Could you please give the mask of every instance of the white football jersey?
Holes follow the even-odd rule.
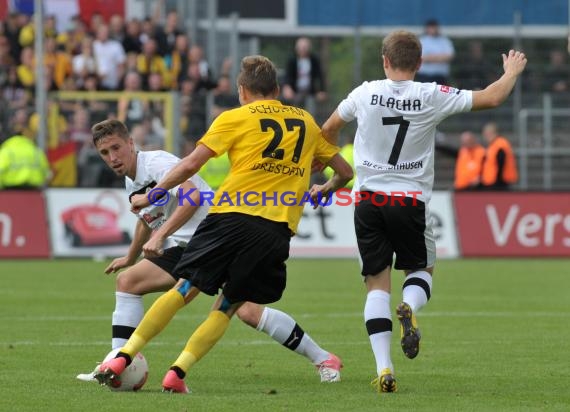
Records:
[[[472,92],[468,90],[459,90],[448,86],[410,81],[394,81],[387,79],[364,83],[355,89],[338,106],[338,113],[345,123],[357,119],[358,125],[354,145],[354,163],[356,171],[356,178],[353,190],[358,191],[406,192],[407,196],[415,197],[425,202],[430,200],[434,178],[434,145],[436,126],[447,117],[456,113],[470,111],[472,106]]]
[[[125,184],[129,197],[136,194],[144,194],[153,189],[156,185],[178,162],[179,158],[165,151],[159,150],[155,151],[140,151],[137,155],[137,167],[135,180],[125,177]],[[172,214],[178,205],[178,186],[170,189],[168,202],[165,206],[151,205],[141,210],[137,215],[153,230],[159,228]],[[201,221],[206,217],[209,207],[207,203],[200,207],[187,222],[168,238],[164,245],[164,249],[178,245],[184,246],[190,239]],[[208,192],[213,191],[201,177],[194,175],[191,180],[198,190]]]

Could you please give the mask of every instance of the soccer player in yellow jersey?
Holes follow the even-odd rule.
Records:
[[[230,173],[216,193],[210,212],[196,230],[175,270],[181,276],[177,284],[154,303],[128,341],[115,358],[101,364],[95,376],[101,384],[111,384],[149,340],[158,334],[179,310],[201,292],[214,295],[221,291],[208,317],[193,333],[181,354],[168,371],[162,382],[163,390],[187,394],[188,390],[183,380],[189,368],[205,355],[225,333],[231,317],[245,301],[266,304],[279,300],[286,285],[286,261],[288,257],[290,238],[296,231],[304,206],[309,200],[328,195],[348,182],[353,176],[352,168],[338,153],[340,149],[325,140],[311,115],[302,109],[284,105],[276,99],[279,93],[276,69],[270,60],[262,56],[247,56],[242,61],[237,83],[241,107],[223,113],[217,117],[194,151],[175,166],[155,187],[168,190],[191,177],[212,157],[228,152],[231,165]],[[307,193],[313,157],[329,166],[336,172],[325,184],[313,186]],[[146,195],[132,197],[132,210],[137,211],[151,203]]]

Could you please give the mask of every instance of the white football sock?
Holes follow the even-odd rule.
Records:
[[[407,303],[411,308],[413,312],[420,310],[427,302],[431,296],[432,284],[432,277],[428,272],[422,271],[417,271],[408,275],[404,281],[402,294],[403,296],[403,301]]]
[[[390,347],[392,332],[392,325],[390,305],[390,293],[380,290],[373,290],[368,292],[364,310],[364,319],[375,359],[377,367],[377,374],[380,375],[381,371],[386,368],[390,368],[393,373],[394,370],[390,355]]]
[[[265,307],[256,330],[262,331],[272,337],[275,341],[309,359],[312,363],[316,365],[328,359],[329,353],[318,346],[312,339],[296,322],[291,316],[283,312],[269,307]]]
[[[123,347],[142,319],[144,315],[144,308],[142,296],[123,292],[115,292],[116,300],[115,309],[112,316],[112,349],[120,348]]]

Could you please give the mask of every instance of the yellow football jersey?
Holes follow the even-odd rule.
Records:
[[[204,144],[218,155],[228,152],[231,165],[229,175],[217,191],[212,201],[211,213],[221,213],[236,212],[262,217],[276,222],[286,222],[291,230],[295,232],[302,214],[304,205],[308,202],[308,194],[312,160],[316,158],[326,164],[339,151],[338,147],[327,142],[321,134],[320,129],[311,115],[303,109],[284,105],[278,100],[260,100],[223,113],[216,118],[209,129],[198,144]]]

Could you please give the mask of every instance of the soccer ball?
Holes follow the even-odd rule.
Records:
[[[131,364],[117,377],[114,378],[108,385],[109,389],[113,391],[136,391],[142,388],[146,381],[148,376],[148,365],[144,356],[139,352],[133,359]],[[111,359],[115,358],[120,349],[115,349],[108,353],[103,362],[105,362]]]

